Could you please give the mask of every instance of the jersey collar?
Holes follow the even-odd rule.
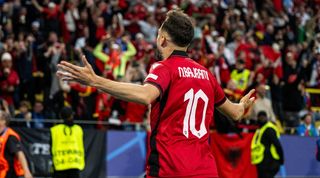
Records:
[[[175,50],[174,50],[170,56],[170,57],[175,56],[189,57],[187,53],[185,51]]]

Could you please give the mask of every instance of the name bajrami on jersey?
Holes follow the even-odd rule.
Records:
[[[197,68],[183,67],[178,67],[179,76],[182,77],[187,78],[204,79],[209,80],[208,72],[202,69]]]

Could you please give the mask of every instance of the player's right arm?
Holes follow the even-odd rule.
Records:
[[[92,87],[93,86],[120,99],[122,100],[134,102],[143,104],[147,105],[152,103],[154,100],[160,96],[160,92],[158,88],[155,86],[151,84],[145,83],[147,84],[142,85],[130,83],[118,82],[103,78],[103,77],[98,76],[94,79]]]
[[[154,100],[160,96],[160,90],[156,86],[147,83],[143,85],[113,81],[99,76],[95,74],[91,66],[83,55],[82,60],[84,66],[82,67],[74,65],[63,60],[58,66],[61,70],[57,72],[58,77],[62,78],[64,80],[71,81],[75,81],[87,85],[95,87],[118,98],[123,100],[135,102],[147,105],[152,103]]]

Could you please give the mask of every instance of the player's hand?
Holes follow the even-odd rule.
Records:
[[[81,58],[84,66],[83,67],[77,66],[68,62],[64,61],[61,61],[60,64],[57,65],[59,69],[57,72],[57,76],[61,79],[65,81],[75,81],[85,85],[92,85],[94,81],[97,76],[93,70],[91,65],[89,63],[84,55]]]
[[[250,108],[253,104],[255,99],[255,97],[251,96],[254,94],[255,90],[256,89],[251,89],[253,90],[249,90],[251,91],[243,97],[241,98],[240,103],[242,103],[244,107],[244,110],[246,110]]]

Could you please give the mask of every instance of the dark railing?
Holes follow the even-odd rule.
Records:
[[[98,125],[102,127],[103,128],[101,129],[106,128],[121,130],[132,130],[137,131],[146,130],[146,128],[150,128],[146,122],[140,123],[118,122],[117,123],[117,119],[114,119],[110,121],[104,121],[84,120],[74,120],[74,123],[83,126],[87,126],[93,128]],[[41,123],[45,125],[52,125],[56,124],[63,123],[63,120],[59,119],[45,119],[37,120],[35,119],[27,120],[19,118],[13,118],[11,119],[10,120],[10,125],[17,126],[22,125],[21,123],[25,124],[23,125],[28,125],[25,123],[31,123],[31,125],[34,125],[34,123]],[[48,126],[43,127],[48,129]]]

